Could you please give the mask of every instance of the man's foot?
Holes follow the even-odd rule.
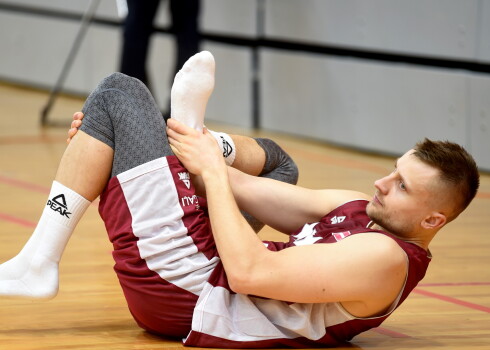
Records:
[[[5,297],[16,297],[38,299],[50,299],[57,295],[58,289],[58,264],[35,253],[32,257],[26,255],[21,253],[12,259],[0,265],[0,296]]]
[[[208,100],[214,88],[215,61],[211,53],[207,51],[202,51],[188,59],[182,68],[175,76],[171,92],[171,117],[199,131],[203,130],[205,111]]]
[[[58,278],[59,262],[71,235],[81,217],[91,203],[86,198],[54,180],[47,202],[40,219],[33,233],[22,249],[16,256],[0,265],[0,296],[46,299],[53,298],[57,294],[59,285]]]

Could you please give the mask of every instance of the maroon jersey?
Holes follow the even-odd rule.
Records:
[[[235,348],[332,346],[350,340],[353,336],[378,325],[404,300],[424,275],[430,259],[422,248],[400,240],[386,233],[368,229],[369,220],[365,211],[367,201],[361,200],[346,203],[325,216],[317,223],[307,224],[292,235],[289,242],[263,242],[271,250],[281,250],[295,245],[316,244],[333,244],[352,235],[368,232],[377,232],[394,239],[407,254],[409,267],[406,282],[397,299],[385,315],[362,319],[349,314],[340,303],[293,303],[233,293],[229,288],[225,272],[217,254],[208,219],[205,200],[197,197],[187,172],[174,156],[157,159],[125,172],[111,179],[101,198],[99,209],[114,247],[115,268],[133,317],[141,327],[150,331],[169,336],[185,337],[184,344],[193,346]]]
[[[366,213],[367,200],[357,200],[344,204],[326,215],[317,223],[308,224],[293,234],[288,243],[274,242],[264,242],[269,250],[281,250],[293,246],[311,244],[333,244],[352,235],[373,232],[385,235],[395,240],[408,256],[408,273],[404,286],[397,299],[385,314],[377,317],[359,318],[348,313],[340,303],[292,303],[232,293],[227,284],[224,269],[219,263],[200,297],[194,314],[192,331],[185,341],[185,345],[233,348],[298,347],[317,347],[334,346],[350,340],[356,335],[379,325],[404,301],[410,292],[424,276],[431,258],[425,250],[413,244],[402,241],[387,233],[368,229],[370,220]]]

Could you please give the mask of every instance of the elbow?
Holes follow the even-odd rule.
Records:
[[[243,269],[242,271],[235,271],[227,272],[228,285],[232,291],[238,294],[250,294],[250,287],[253,286],[253,282],[251,278],[249,273],[245,273]]]
[[[225,264],[225,269],[230,289],[237,294],[260,295],[264,287],[270,280],[271,271],[275,271],[270,262],[270,260],[264,259],[264,256],[255,255],[253,259],[240,262],[235,260],[232,267],[227,269]],[[270,252],[264,247],[263,251],[267,254]]]
[[[238,294],[257,294],[260,287],[267,278],[265,278],[267,268],[266,270],[263,266],[268,266],[260,255],[254,255],[254,257],[250,259],[236,259],[232,262],[232,266],[228,265],[229,266],[224,265],[229,287],[234,292]],[[268,252],[265,247],[263,251]]]

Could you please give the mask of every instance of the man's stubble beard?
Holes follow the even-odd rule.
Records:
[[[366,212],[369,217],[373,223],[381,227],[385,231],[399,237],[404,237],[407,233],[411,231],[408,226],[409,225],[404,225],[395,223],[391,220],[389,216],[379,210],[378,211],[370,201],[366,209]]]

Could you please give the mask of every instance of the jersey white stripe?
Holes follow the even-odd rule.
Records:
[[[182,220],[184,214],[169,166],[166,158],[160,158],[139,166],[119,175],[118,176],[126,201],[132,217],[132,226],[133,232],[139,239],[137,243],[141,258],[145,260],[149,269],[157,273],[163,279],[194,294],[199,295],[212,270],[220,259],[216,257],[210,260],[203,254],[199,252],[191,237],[187,235],[188,231]]]
[[[244,342],[271,339],[291,339],[302,337],[314,340],[322,338],[326,333],[326,328],[354,319],[355,317],[345,312],[338,303],[288,303],[275,300],[253,297],[247,295],[235,294],[222,287],[215,287],[207,283],[199,299],[194,311],[192,326],[191,330],[229,340]]]

